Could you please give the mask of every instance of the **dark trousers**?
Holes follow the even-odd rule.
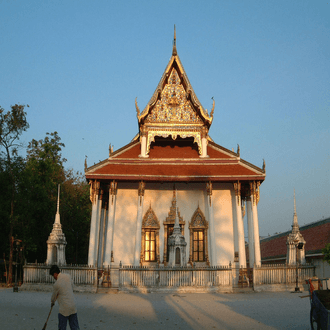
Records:
[[[77,313],[69,315],[70,316],[63,316],[63,315],[59,313],[58,316],[59,323],[58,324],[58,329],[61,330],[66,330],[67,325],[67,321],[69,321],[69,325],[71,330],[80,330],[78,322]]]

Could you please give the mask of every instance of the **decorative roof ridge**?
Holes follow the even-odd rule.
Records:
[[[242,163],[250,167],[251,167],[259,172],[261,172],[265,177],[266,175],[262,168],[259,167],[241,158],[240,161]]]
[[[139,144],[140,143],[139,140],[132,140],[132,141],[120,148],[114,152],[112,154],[110,158],[109,159],[115,158],[124,151],[125,151],[125,149],[133,147],[135,144]]]
[[[85,174],[108,162],[109,162],[110,159],[117,158],[115,157],[122,153],[125,149],[133,147],[135,144],[139,144],[141,142],[137,141],[131,141],[131,142],[119,149],[112,153],[111,157],[97,163],[87,168],[86,167]]]
[[[239,158],[239,162],[252,168],[258,171],[263,173],[266,177],[266,175],[263,169],[241,158],[240,157],[239,153],[237,152],[232,151],[212,141],[209,141],[208,144],[221,150],[228,153],[229,154],[235,156]]]
[[[236,157],[238,156],[237,153],[222,146],[216,143],[215,143],[212,139],[208,141],[208,144],[223,151],[228,153],[229,154]]]
[[[304,231],[311,228],[320,226],[330,222],[330,217],[328,218],[312,222],[311,223],[300,226],[300,232]],[[276,234],[271,235],[264,238],[261,238],[260,241],[266,242],[271,240],[285,236],[288,236],[291,232],[292,234],[292,230],[287,230],[287,231]]]
[[[315,221],[308,224],[306,224],[302,226],[300,226],[300,232],[301,232],[310,228],[320,226],[322,225],[330,222],[330,217],[328,217],[328,218]]]
[[[95,169],[101,165],[102,165],[108,162],[109,159],[108,158],[95,164],[89,167],[85,170],[85,175],[89,173],[88,172],[95,170]]]

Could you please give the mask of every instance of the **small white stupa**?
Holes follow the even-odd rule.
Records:
[[[175,222],[172,235],[168,238],[169,255],[169,259],[168,266],[172,267],[176,266],[178,267],[182,267],[186,266],[186,248],[187,242],[186,244],[185,239],[181,232],[181,229],[179,224],[179,220],[178,209],[176,205],[176,195],[174,200],[175,204],[175,208],[176,210],[175,217]]]
[[[296,209],[296,205],[295,190],[294,193],[294,213],[293,218],[292,231],[287,238],[287,263],[290,265],[296,265],[297,260],[300,264],[304,264],[306,263],[305,258],[305,245],[306,243],[302,235],[299,230],[298,219]]]
[[[58,185],[57,212],[55,218],[55,223],[54,221],[52,232],[51,232],[47,241],[47,257],[46,264],[49,265],[55,264],[58,265],[66,265],[65,250],[66,244],[67,244],[65,236],[62,230],[62,227],[60,221],[59,207],[60,191],[60,185]]]

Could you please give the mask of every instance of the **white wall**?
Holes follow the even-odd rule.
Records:
[[[232,203],[233,185],[230,183],[226,184],[213,184],[213,194],[212,196],[213,200],[214,226],[215,230],[216,248],[216,261],[218,265],[229,265],[230,262],[233,263],[234,257],[234,244],[233,221],[233,207]]]
[[[120,260],[124,265],[133,264],[134,257],[137,211],[138,195],[138,183],[131,184],[123,183],[118,184],[115,218],[113,247],[115,264],[119,264]],[[228,265],[230,261],[233,262],[234,256],[233,222],[232,199],[232,184],[213,184],[213,193],[212,197],[213,201],[216,244],[217,264],[222,265]],[[187,244],[186,253],[186,260],[189,260],[189,245],[190,241],[189,232],[189,223],[194,213],[199,206],[209,222],[208,205],[208,201],[205,184],[199,183],[176,183],[175,187],[177,192],[177,204],[180,214],[185,222],[185,227],[184,231]],[[164,227],[163,223],[168,215],[172,204],[173,194],[173,183],[146,183],[143,207],[143,217],[151,204],[160,224],[159,239],[159,245],[161,263],[163,261],[164,245]],[[208,235],[208,240],[210,243],[210,235]]]

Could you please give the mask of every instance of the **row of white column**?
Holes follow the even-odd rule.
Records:
[[[261,265],[260,239],[259,234],[259,229],[258,216],[256,194],[251,194],[246,201],[247,216],[248,234],[249,260],[249,266],[252,267]],[[238,193],[235,194],[235,212],[236,218],[234,222],[234,236],[235,238],[234,243],[235,251],[238,251],[238,263],[240,268],[246,268],[247,265],[246,260],[245,239],[244,232],[244,225],[242,213],[242,205],[241,200],[240,187],[233,187],[236,191],[238,188]]]
[[[109,193],[108,210],[102,208],[102,197],[99,190],[96,189],[92,201],[92,209],[90,233],[88,260],[88,265],[93,266],[102,266],[102,260],[103,262],[103,266],[110,266],[113,248],[114,225],[116,198],[116,182],[111,182]]]
[[[115,182],[111,182],[111,186],[109,192],[108,211],[102,208],[102,198],[97,189],[92,201],[92,210],[90,234],[88,261],[88,265],[110,266],[112,259],[113,243],[115,219],[116,195],[117,186]],[[260,266],[261,262],[257,202],[253,193],[246,202],[248,227],[249,253],[249,262],[251,268],[255,265]],[[241,200],[240,194],[236,194],[235,201],[235,212],[236,218],[234,222],[234,241],[235,251],[238,251],[239,259],[239,267],[246,268],[246,261],[244,229]],[[141,235],[143,215],[144,189],[144,183],[140,182],[137,206],[137,216],[135,241],[134,264],[136,266],[140,265],[141,242]],[[211,266],[217,265],[216,246],[215,238],[213,205],[212,192],[212,184],[208,182],[208,200],[209,226],[210,251],[209,256]]]

